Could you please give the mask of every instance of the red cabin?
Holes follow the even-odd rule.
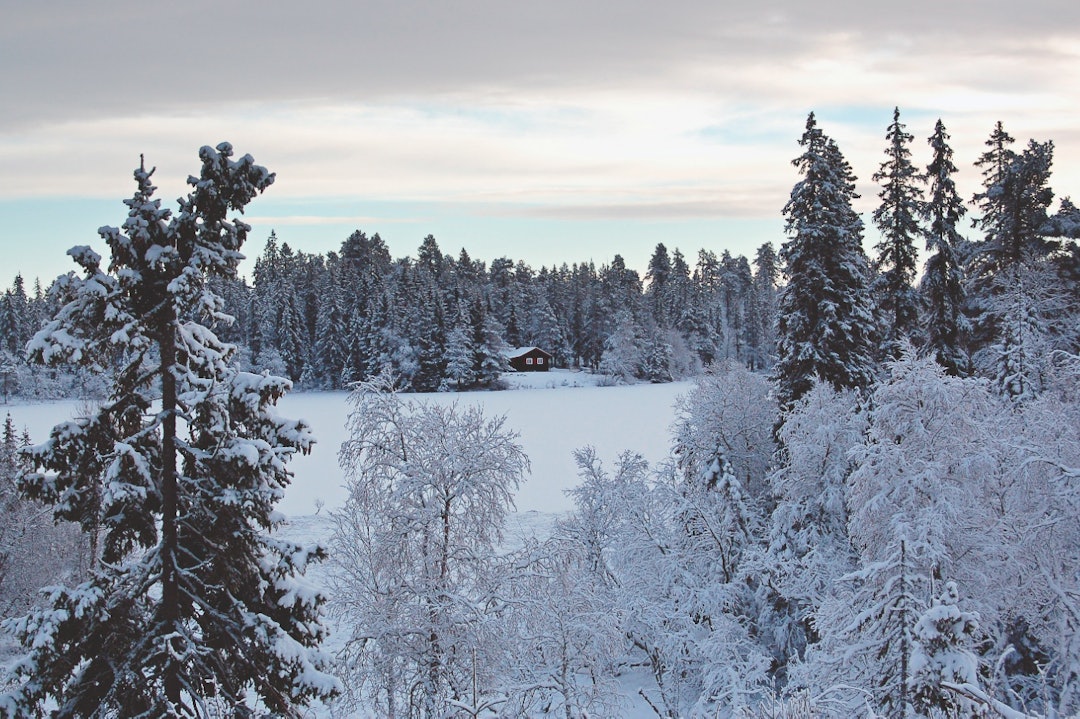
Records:
[[[536,347],[523,347],[509,351],[507,356],[510,366],[515,370],[520,372],[539,371],[547,371],[552,367],[553,355]]]

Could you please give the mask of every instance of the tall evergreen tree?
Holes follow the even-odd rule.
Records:
[[[323,553],[268,534],[278,523],[272,508],[291,478],[284,463],[293,452],[309,450],[313,440],[305,423],[278,418],[270,408],[290,387],[285,379],[237,372],[231,361],[235,348],[221,343],[206,326],[185,317],[194,307],[201,315],[221,319],[222,301],[208,289],[207,276],[234,276],[249,226],[226,215],[241,209],[275,179],[248,155],[234,161],[231,144],[200,149],[201,169],[175,218],[153,198],[152,171],[135,170],[136,188],[123,228],[105,227],[99,231],[113,254],[107,270],[89,246],[69,251],[84,271],[83,277],[68,276],[70,302],[34,337],[29,350],[39,362],[80,364],[100,371],[103,359],[120,349],[125,362],[113,380],[110,399],[90,416],[56,426],[49,440],[28,453],[35,470],[22,481],[27,495],[53,504],[56,518],[76,521],[105,538],[100,559],[88,581],[74,588],[53,589],[50,607],[14,623],[16,634],[31,654],[17,669],[23,681],[0,699],[0,713],[13,717],[40,713],[48,702],[55,717],[205,717],[215,710],[231,716],[253,716],[256,705],[278,716],[299,716],[297,707],[337,689],[316,649],[324,633],[318,620],[323,597],[298,583],[295,576]]]
[[[289,379],[295,382],[300,378],[304,368],[304,361],[307,354],[303,318],[295,286],[291,285],[284,289],[277,326],[277,345],[281,354]]]
[[[930,197],[922,209],[922,215],[928,224],[926,228],[926,246],[929,253],[920,287],[926,307],[923,334],[927,351],[952,375],[966,375],[970,369],[966,349],[966,339],[969,329],[967,320],[963,313],[964,299],[963,276],[959,251],[964,239],[957,228],[967,210],[951,176],[958,171],[952,160],[953,152],[948,143],[949,137],[940,118],[928,140],[934,154],[927,170]]]
[[[4,293],[0,301],[0,339],[4,340],[0,349],[4,349],[13,354],[21,353],[26,342],[30,337],[32,330],[29,301],[25,291],[24,281],[21,275],[16,275],[12,288]]]
[[[753,285],[753,276],[748,260],[743,256],[733,257],[726,250],[721,258],[722,276],[722,315],[724,319],[724,330],[722,337],[725,341],[725,356],[747,365],[751,364],[751,348],[756,340],[751,298]]]
[[[536,346],[540,347],[553,354],[555,363],[560,366],[565,365],[571,353],[566,340],[566,334],[550,304],[546,299],[542,299],[534,309],[535,325],[533,340]]]
[[[316,335],[312,360],[317,368],[315,373],[321,386],[330,389],[336,389],[342,386],[343,373],[348,359],[348,343],[346,333],[347,321],[340,305],[340,290],[335,271],[330,271],[318,309],[316,324]]]
[[[982,167],[983,183],[983,191],[975,194],[972,202],[982,211],[982,215],[973,220],[973,227],[983,229],[986,234],[986,240],[993,243],[1000,234],[1003,223],[1004,208],[999,188],[1003,187],[1007,170],[1016,157],[1016,153],[1010,147],[1016,140],[1004,130],[1003,124],[999,120],[985,144],[988,148],[975,163],[976,167]]]
[[[645,278],[648,284],[646,295],[650,311],[657,326],[662,328],[669,327],[671,323],[670,309],[670,284],[672,277],[672,264],[666,246],[662,243],[658,243],[649,262]]]
[[[776,334],[777,290],[780,274],[776,253],[771,243],[765,243],[756,250],[754,262],[753,290],[755,297],[756,318],[760,325],[759,336],[760,342],[754,355],[753,369],[767,369],[771,367],[776,354]]]
[[[838,389],[865,387],[872,380],[874,323],[870,299],[868,262],[861,245],[863,223],[852,207],[855,178],[836,144],[820,130],[811,112],[799,143],[805,152],[792,162],[804,177],[795,185],[784,211],[789,239],[782,247],[781,256],[788,281],[779,298],[778,360],[774,368],[781,407],[785,409],[809,390],[816,376]]]
[[[416,302],[416,321],[409,329],[411,342],[415,352],[417,368],[412,380],[413,389],[420,392],[437,391],[446,375],[447,325],[444,308],[439,290],[430,276],[425,273],[421,276],[429,279],[426,283],[417,288],[419,292]]]
[[[1040,143],[1032,140],[1021,154],[1009,154],[1004,168],[985,177],[996,180],[983,194],[987,214],[979,221],[986,233],[986,239],[977,245],[972,260],[973,290],[977,295],[973,308],[980,331],[981,369],[993,377],[1003,392],[1017,400],[1033,396],[1041,391],[1043,366],[1050,344],[1050,317],[1053,313],[1047,305],[1047,291],[1052,284],[1049,259],[1060,245],[1058,240],[1046,236],[1045,231],[1050,228],[1049,208],[1054,196],[1049,184],[1053,154],[1053,142]],[[993,149],[979,161],[989,165],[994,158]]]
[[[475,351],[470,330],[467,310],[459,306],[454,321],[447,335],[444,360],[445,366],[445,377],[439,389],[448,389],[452,386],[457,389],[465,389],[475,384],[477,380],[477,374],[474,365],[474,359]]]
[[[866,563],[857,570],[838,579],[838,583],[851,583],[840,596],[830,598],[818,612],[815,623],[824,636],[821,642],[809,651],[814,668],[820,672],[822,680],[844,687],[865,687],[871,691],[873,699],[858,702],[876,704],[874,716],[884,719],[907,719],[914,716],[908,680],[912,657],[914,628],[926,604],[919,599],[926,593],[929,578],[918,572],[906,539],[900,538],[883,559]]]
[[[881,203],[873,214],[873,221],[883,236],[876,246],[878,275],[874,282],[874,292],[881,321],[886,352],[895,356],[905,342],[913,338],[918,318],[918,297],[913,285],[917,269],[917,253],[915,241],[922,233],[919,222],[923,204],[919,173],[911,162],[909,146],[913,139],[899,119],[899,107],[894,109],[893,121],[887,131],[886,159],[872,179],[882,184]]]
[[[676,322],[685,312],[692,298],[693,289],[690,276],[691,272],[685,258],[677,247],[672,253],[671,262],[671,275],[668,290],[668,316],[671,322]]]
[[[498,327],[493,314],[488,311],[482,298],[477,296],[471,303],[468,310],[473,358],[472,367],[476,382],[485,387],[491,387],[509,367],[506,357],[507,347],[502,338],[502,329]]]
[[[974,198],[984,210],[984,215],[977,220],[977,226],[985,231],[985,240],[978,248],[976,268],[985,276],[1012,269],[1026,261],[1043,259],[1058,247],[1058,242],[1043,235],[1049,219],[1049,208],[1053,198],[1053,190],[1048,186],[1053,158],[1053,142],[1029,141],[1028,147],[1020,154],[998,149],[995,134],[987,144],[994,143],[991,150],[984,154],[978,163],[990,167],[984,173],[985,191]]]

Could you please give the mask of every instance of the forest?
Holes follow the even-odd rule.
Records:
[[[273,175],[226,144],[201,149],[202,173],[174,216],[153,198],[152,171],[140,166],[125,225],[99,231],[113,253],[108,266],[87,246],[70,253],[82,269],[28,292],[18,277],[0,305],[4,397],[84,396],[98,403],[35,446],[8,421],[0,461],[0,608],[16,644],[0,696],[0,717],[37,715],[56,702],[60,716],[295,716],[309,703],[336,717],[368,712],[387,717],[623,716],[627,699],[620,676],[646,675],[636,698],[658,717],[1059,717],[1080,715],[1080,210],[1050,188],[1053,142],[1032,140],[1020,147],[998,122],[977,164],[983,188],[970,200],[958,196],[950,137],[940,119],[927,139],[930,161],[918,168],[898,109],[886,130],[873,223],[881,240],[867,253],[852,167],[810,113],[793,163],[799,175],[784,210],[786,239],[747,258],[701,249],[694,262],[658,243],[642,278],[619,255],[597,269],[591,262],[534,270],[520,261],[446,255],[429,235],[412,258],[392,259],[380,237],[357,231],[327,256],[305,254],[270,235],[247,282],[236,271],[248,226],[227,217],[273,185]],[[693,378],[695,390],[679,402],[671,458],[651,466],[630,448],[609,467],[587,445],[578,450],[574,509],[544,538],[507,550],[502,530],[529,462],[502,419],[462,405],[425,406],[407,393],[498,388],[508,347],[543,346],[565,367],[583,368],[625,383]],[[338,457],[350,500],[331,512],[332,536],[325,547],[284,541],[272,506],[289,484],[288,457],[312,447],[309,428],[272,412],[288,389],[350,389],[349,437]],[[32,533],[56,561],[33,560],[20,540]],[[335,655],[321,649],[328,617],[340,633]],[[324,561],[325,589],[305,583],[304,570]],[[31,587],[68,583],[36,598]]]

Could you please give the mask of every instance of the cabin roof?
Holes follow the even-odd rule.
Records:
[[[526,355],[533,351],[537,351],[551,358],[551,354],[540,348],[533,346],[528,346],[526,347],[513,348],[507,351],[506,356],[508,359],[512,359]]]

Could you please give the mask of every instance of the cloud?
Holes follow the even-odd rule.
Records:
[[[76,117],[95,117],[213,107],[239,102],[328,101],[335,103],[374,103],[421,97],[499,102],[509,96],[581,92],[599,88],[696,88],[705,79],[718,80],[715,91],[772,95],[773,86],[828,86],[834,76],[843,92],[844,66],[927,78],[954,75],[960,85],[987,88],[1008,86],[1020,92],[1054,80],[1031,72],[1028,59],[1040,66],[1076,55],[1065,50],[1076,37],[1063,32],[1080,24],[1080,11],[1072,1],[1035,0],[1018,13],[1014,3],[994,0],[976,4],[922,0],[889,6],[853,0],[718,3],[713,0],[627,0],[516,2],[501,0],[431,3],[414,0],[327,0],[303,3],[286,0],[187,1],[165,5],[127,0],[91,5],[74,1],[39,3],[4,0],[5,29],[0,29],[0,95],[6,99],[4,125]],[[936,61],[945,56],[972,60],[959,69]]]
[[[1080,5],[1071,0],[1034,0],[1019,14],[1012,0],[968,3],[913,0],[900,6],[844,0],[719,3],[714,0],[549,0],[537,3],[486,0],[426,4],[415,0],[236,0],[226,3],[198,0],[162,5],[123,0],[91,6],[71,0],[43,3],[0,0],[5,19],[0,38],[0,198],[73,195],[118,198],[131,194],[131,171],[144,151],[167,201],[182,194],[199,145],[227,139],[279,174],[271,195],[285,198],[352,197],[359,207],[377,201],[459,203],[467,213],[483,207],[502,217],[776,217],[796,177],[790,165],[807,111],[816,109],[824,130],[836,138],[862,179],[863,205],[872,205],[877,190],[867,181],[882,158],[885,128],[897,104],[916,139],[912,154],[923,163],[933,119],[941,115],[950,129],[965,182],[978,181],[970,167],[994,121],[1001,119],[1015,136],[1058,140],[1057,178],[1067,191],[1080,183],[1080,140],[1072,130],[1080,107],[1073,88],[1080,59]]]
[[[243,218],[246,223],[253,225],[265,225],[275,227],[287,227],[342,226],[358,227],[371,226],[379,226],[389,224],[410,224],[426,222],[425,218],[396,218],[369,216],[305,215],[250,215]]]

